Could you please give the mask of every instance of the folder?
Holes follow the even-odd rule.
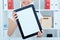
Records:
[[[13,9],[13,0],[8,0],[8,9]]]
[[[50,0],[45,0],[45,9],[50,9]]]

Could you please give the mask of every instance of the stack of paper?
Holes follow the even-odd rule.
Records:
[[[44,17],[40,19],[41,24],[42,28],[51,28],[52,26],[52,17]]]

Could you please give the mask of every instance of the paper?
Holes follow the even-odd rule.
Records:
[[[38,26],[34,13],[32,9],[32,7],[28,8],[18,12],[17,13],[19,20],[21,26],[23,31],[24,35],[25,36],[35,33],[39,31],[39,27]]]
[[[51,28],[52,26],[52,17],[45,17],[41,18],[40,22],[41,20],[41,23],[42,28]]]

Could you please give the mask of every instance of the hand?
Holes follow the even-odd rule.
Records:
[[[14,11],[12,14],[14,21],[16,21],[18,16],[17,15]]]
[[[41,37],[43,34],[44,33],[42,29],[42,32],[38,32],[37,37]]]
[[[38,31],[37,37],[41,37],[43,35],[44,31],[42,29],[39,33]],[[40,23],[42,23],[42,20],[40,18]]]

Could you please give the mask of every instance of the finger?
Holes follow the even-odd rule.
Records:
[[[14,18],[15,22],[18,18],[16,18],[18,17]]]
[[[19,18],[14,19],[17,20]]]
[[[41,31],[40,33],[39,31],[37,37],[41,37],[42,35]]]
[[[45,31],[41,30],[42,33],[45,33],[43,32]]]
[[[15,19],[19,16],[14,16],[14,20]]]
[[[14,12],[13,11],[12,16],[15,16],[18,15]]]
[[[12,13],[13,18],[16,18],[17,16],[17,14],[16,13]]]
[[[39,33],[38,31],[37,37],[41,37],[43,35],[44,31],[42,29]],[[41,33],[41,31],[42,31],[42,32]]]
[[[17,14],[14,14],[14,16],[17,16]]]
[[[16,15],[17,16],[12,16],[15,18],[19,17]]]

